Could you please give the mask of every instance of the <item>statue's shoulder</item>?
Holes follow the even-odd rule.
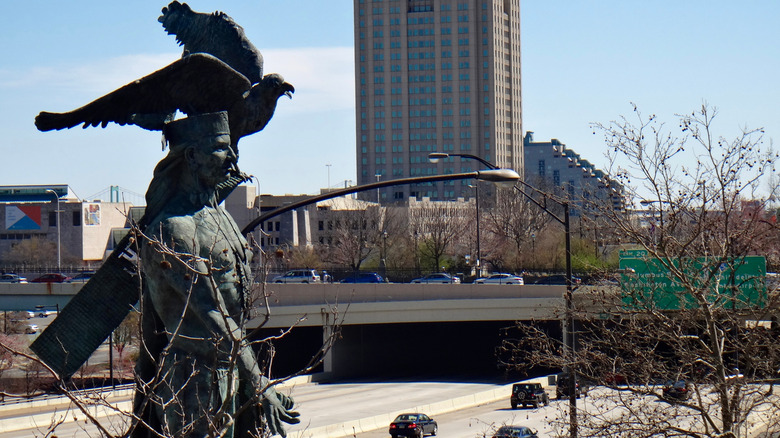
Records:
[[[167,239],[178,239],[192,236],[196,228],[196,219],[191,215],[171,215],[161,214],[152,221],[147,227],[147,233],[156,236],[162,236]]]

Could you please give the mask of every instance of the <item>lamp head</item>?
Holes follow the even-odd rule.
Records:
[[[504,186],[513,186],[521,179],[519,174],[515,171],[511,169],[493,169],[489,170],[477,171],[477,179],[485,181],[489,181]]]
[[[431,163],[438,163],[440,159],[443,159],[449,157],[449,154],[445,153],[441,153],[433,152],[434,153],[429,153],[428,158]]]

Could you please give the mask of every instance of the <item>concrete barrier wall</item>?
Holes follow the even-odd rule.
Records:
[[[400,284],[266,284],[264,292],[272,294],[274,304],[285,306],[321,303],[354,302],[417,301],[451,299],[519,298],[549,298],[562,297],[565,292],[565,286],[551,286],[531,285],[527,286],[505,285],[445,284]]]

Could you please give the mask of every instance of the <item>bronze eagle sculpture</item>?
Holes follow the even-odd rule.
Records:
[[[291,97],[295,88],[276,73],[263,75],[263,56],[246,37],[242,28],[227,15],[219,11],[211,14],[193,12],[188,5],[174,1],[164,8],[158,20],[169,34],[175,35],[177,42],[185,47],[182,58],[151,74],[128,84],[75,110],[63,113],[41,112],[34,121],[39,131],[60,130],[78,125],[103,127],[112,122],[120,125],[133,124],[149,130],[161,130],[166,122],[172,120],[177,110],[189,115],[227,110],[230,123],[231,138],[235,147],[240,138],[262,130],[272,118],[279,98],[283,95]]]

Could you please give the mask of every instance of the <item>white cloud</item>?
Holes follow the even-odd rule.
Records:
[[[286,80],[294,85],[296,89],[294,97],[295,105],[290,105],[290,110],[296,112],[311,112],[328,111],[353,108],[355,104],[354,83],[354,52],[352,47],[332,47],[330,48],[304,48],[263,50],[264,73],[278,72],[284,76]]]
[[[354,68],[353,49],[349,46],[328,48],[300,48],[264,50],[265,73],[278,72],[295,86],[294,105],[290,105],[290,111],[305,113],[336,110],[354,107]],[[97,60],[87,64],[68,64],[53,66],[40,66],[17,72],[6,70],[0,73],[0,87],[11,89],[29,88],[61,95],[69,95],[69,99],[80,100],[72,104],[74,109],[98,97],[162,68],[178,58],[178,53],[159,54],[135,54]]]

